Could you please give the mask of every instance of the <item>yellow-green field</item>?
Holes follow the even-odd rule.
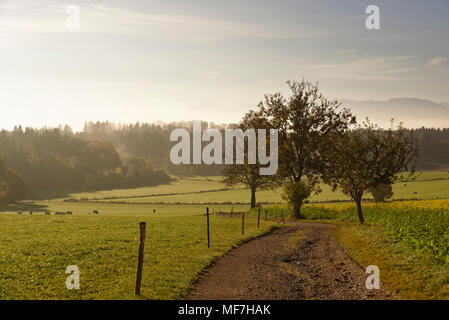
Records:
[[[90,192],[78,192],[74,193],[70,192],[63,192],[59,190],[34,192],[29,195],[29,198],[34,199],[44,199],[61,200],[65,198],[73,198],[80,199],[84,198],[91,199],[117,198],[130,197],[151,196],[154,195],[193,192],[217,190],[227,188],[226,186],[219,182],[222,177],[187,177],[181,178],[177,177],[173,177],[173,181],[168,184],[128,189],[103,190]]]
[[[127,216],[163,217],[200,215],[206,213],[206,207],[210,207],[210,212],[229,212],[233,209],[236,212],[241,212],[249,209],[249,205],[193,205],[185,204],[181,205],[169,204],[136,204],[132,203],[128,204],[77,202],[66,202],[58,200],[45,200],[43,201],[29,202],[10,205],[0,205],[0,214],[5,213],[16,213],[19,209],[27,215],[29,211],[33,211],[33,215],[45,215],[45,211],[57,212],[58,211],[72,211],[74,215],[87,215],[92,214],[93,210],[97,210],[101,215],[114,216]]]
[[[109,202],[122,202],[140,204],[201,204],[205,203],[214,204],[250,204],[250,191],[238,185],[237,189],[227,190],[229,187],[220,183],[220,177],[195,177],[193,178],[180,178],[167,185],[130,189],[75,193],[66,193],[62,198],[60,193],[54,200],[70,199],[86,201]],[[393,185],[393,200],[416,199],[424,199],[424,200],[449,198],[449,172],[418,172],[412,181],[399,181]],[[333,192],[329,186],[321,184],[321,194],[311,196],[310,201],[315,202],[347,201],[351,199],[338,190]],[[281,195],[281,189],[257,191],[256,200],[263,203],[283,203]],[[49,199],[54,193],[39,194],[40,198]],[[371,194],[365,193],[364,198],[371,199]]]
[[[60,197],[61,192],[48,192],[37,195],[41,200],[28,200],[21,203],[0,206],[0,299],[135,299],[134,288],[137,261],[139,222],[147,221],[147,234],[142,284],[142,299],[173,299],[182,297],[205,267],[218,257],[241,242],[270,231],[275,226],[274,222],[264,220],[258,230],[256,220],[250,216],[245,225],[245,235],[241,236],[241,219],[219,217],[216,212],[242,212],[248,210],[248,205],[179,205],[94,203],[62,201],[68,197]],[[116,197],[191,191],[195,192],[222,189],[223,185],[217,182],[218,177],[182,179],[167,185],[134,189],[101,191],[85,193],[66,194],[70,197]],[[78,265],[81,275],[80,290],[67,290],[65,283],[66,277],[65,270],[68,265]],[[207,248],[205,207],[210,207],[211,248]],[[73,211],[72,215],[54,215],[59,211]],[[91,213],[95,210],[99,211],[98,215]],[[52,215],[45,215],[46,210]]]
[[[36,200],[0,206],[0,299],[135,299],[134,288],[138,243],[138,222],[147,221],[147,236],[143,277],[142,298],[157,299],[170,299],[183,297],[202,270],[215,259],[240,242],[267,232],[276,225],[276,221],[262,221],[261,229],[257,229],[255,216],[251,216],[246,224],[245,236],[241,235],[240,219],[224,218],[216,214],[211,216],[211,248],[207,249],[205,211],[208,206],[211,212],[241,212],[249,210],[249,193],[247,189],[229,190],[219,190],[227,187],[219,183],[219,177],[177,179],[170,184],[143,188],[76,193],[58,191],[35,194]],[[387,220],[388,213],[395,217],[402,212],[430,212],[432,217],[429,223],[444,225],[437,213],[449,211],[449,201],[443,200],[426,201],[401,201],[378,206],[374,204],[366,204],[368,229],[359,229],[353,222],[356,218],[352,203],[311,204],[305,207],[312,219],[333,219],[336,223],[345,224],[338,230],[349,230],[353,237],[340,232],[337,237],[361,262],[369,256],[369,251],[357,250],[357,243],[362,242],[377,228],[390,228],[391,234],[376,233],[377,239],[394,239],[404,235],[391,226],[392,221],[400,226],[400,220]],[[400,199],[420,198],[425,199],[449,198],[449,174],[445,172],[427,172],[418,176],[416,181],[398,183],[394,186],[395,198]],[[439,245],[438,263],[431,267],[421,259],[413,265],[413,270],[421,270],[425,276],[437,269],[440,279],[425,289],[431,293],[435,285],[440,287],[434,297],[448,297],[446,287],[440,283],[449,280],[445,259],[449,256],[443,243]],[[65,267],[76,264],[81,270],[81,290],[67,290],[65,286]],[[257,192],[257,200],[270,203],[281,202],[279,190]],[[347,200],[341,193],[333,193],[325,186],[323,194],[313,197],[313,201]],[[399,289],[410,278],[404,280],[392,272],[389,276]],[[54,216],[54,211],[72,211],[73,215]],[[416,289],[406,297],[425,298],[431,295],[416,295]],[[405,239],[413,244],[415,240],[412,229]],[[381,256],[385,260],[394,255],[390,251]],[[422,242],[423,248],[432,247],[432,243]],[[413,225],[417,228],[425,224],[420,220]],[[411,249],[403,249],[402,254],[408,250],[421,257]],[[51,211],[51,216],[45,215],[44,211]],[[99,211],[98,215],[91,214],[93,210]],[[383,217],[380,224],[376,216]],[[17,214],[18,209],[22,211],[22,215]],[[385,269],[390,266],[384,262]]]
[[[314,220],[326,220],[339,225],[335,233],[337,240],[341,242],[349,253],[362,265],[375,265],[380,268],[382,280],[387,283],[391,291],[405,299],[449,299],[449,199],[441,200],[400,201],[381,204],[367,203],[363,204],[365,222],[364,226],[359,224],[355,205],[351,203],[311,204],[304,206],[302,212],[306,218]]]
[[[193,281],[203,269],[215,259],[242,241],[269,231],[275,223],[263,221],[259,230],[255,219],[251,219],[246,222],[245,236],[241,235],[240,219],[224,218],[215,215],[211,216],[211,248],[207,248],[205,216],[179,216],[155,217],[151,215],[125,214],[102,214],[96,215],[78,214],[74,211],[73,216],[47,216],[42,214],[20,215],[13,213],[0,213],[1,232],[0,237],[0,299],[135,299],[134,290],[138,248],[138,222],[147,221],[147,234],[142,284],[142,298],[155,299],[170,299],[179,298],[188,291]],[[68,265],[77,265],[80,270],[80,290],[67,290],[65,283],[67,275],[65,271]]]

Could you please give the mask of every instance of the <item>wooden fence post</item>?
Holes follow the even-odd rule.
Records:
[[[242,235],[244,235],[244,219],[245,217],[244,212],[242,212]]]
[[[206,211],[207,219],[207,243],[209,249],[210,247],[210,235],[209,218],[209,208],[207,207],[206,209],[207,213]]]
[[[260,224],[260,214],[261,210],[259,207],[258,211],[258,215],[257,228],[259,228]]]
[[[139,245],[138,262],[135,292],[136,295],[140,295],[141,283],[142,273],[144,254],[144,247],[146,231],[146,222],[142,222],[138,225],[140,225],[140,240]]]
[[[266,220],[267,222],[268,209],[265,209],[265,212]]]

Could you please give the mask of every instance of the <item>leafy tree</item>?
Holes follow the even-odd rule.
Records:
[[[16,171],[9,169],[8,168],[6,176],[9,188],[7,196],[8,201],[12,202],[13,201],[21,200],[25,199],[26,195],[26,185],[24,179]]]
[[[223,175],[223,182],[230,186],[234,186],[240,184],[247,186],[251,191],[251,209],[255,208],[256,204],[256,190],[262,190],[269,189],[279,185],[280,181],[277,175],[260,175],[260,169],[262,166],[257,160],[255,164],[248,164],[248,145],[246,145],[245,151],[244,164],[236,164],[236,160],[230,165],[226,165],[222,173]],[[265,120],[260,114],[250,110],[244,117],[238,127],[239,128],[244,131],[248,129],[254,129],[256,134],[256,139],[259,139],[257,129],[263,129],[267,127]],[[265,137],[268,144],[270,143],[269,138]]]
[[[9,186],[7,182],[7,177],[6,175],[7,171],[3,161],[3,159],[0,155],[0,201],[3,202],[4,202],[7,197],[9,190]]]
[[[369,191],[372,195],[376,203],[379,202],[385,202],[385,200],[391,198],[393,195],[393,193],[391,184],[390,184],[381,183],[376,186],[370,188]]]
[[[360,224],[364,224],[364,220],[361,203],[364,192],[380,185],[391,185],[405,173],[410,172],[410,175],[414,174],[418,153],[415,140],[412,134],[399,125],[397,129],[381,130],[367,120],[343,137],[334,141],[334,152],[327,154],[329,162],[333,163],[324,176],[326,181],[331,183],[335,190],[338,186],[346,194],[350,195],[357,205],[357,210]]]
[[[355,123],[355,117],[346,109],[340,109],[341,105],[338,101],[326,99],[319,91],[318,85],[303,80],[299,82],[295,81],[287,82],[291,91],[291,96],[286,98],[280,93],[266,95],[264,101],[259,104],[260,113],[264,116],[270,127],[279,130],[279,176],[288,180],[286,195],[293,204],[294,213],[297,218],[301,217],[301,205],[312,192],[319,193],[320,175],[326,165],[323,155],[327,153],[328,148],[337,137],[343,136],[351,123]],[[295,190],[288,190],[291,186]]]
[[[4,202],[6,201],[9,190],[9,185],[4,181],[0,180],[0,202]]]
[[[24,199],[25,195],[25,183],[22,177],[16,172],[12,170],[5,167],[2,157],[0,155],[0,202],[8,202],[13,201],[20,200]]]
[[[313,185],[308,183],[303,180],[299,182],[291,181],[286,182],[283,186],[282,197],[293,210],[293,212],[298,212],[303,204],[306,200],[312,193],[313,189]]]
[[[223,171],[223,182],[230,186],[234,186],[240,184],[247,186],[251,192],[251,210],[256,206],[256,190],[263,190],[275,187],[275,181],[274,183],[275,176],[265,175],[260,175],[258,165],[241,165],[233,164],[225,167]]]

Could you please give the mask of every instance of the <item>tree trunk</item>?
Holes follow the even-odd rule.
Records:
[[[251,191],[251,209],[255,208],[256,204],[256,199],[255,195],[256,191],[255,188],[252,188]]]
[[[297,219],[301,219],[304,218],[301,214],[301,209],[303,202],[301,199],[298,199],[294,205],[294,212],[295,216]]]
[[[361,199],[355,199],[355,200],[357,207],[358,216],[360,224],[364,224],[364,219],[362,209],[361,203]]]

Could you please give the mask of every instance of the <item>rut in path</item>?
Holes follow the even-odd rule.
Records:
[[[234,299],[238,300],[253,299],[389,299],[395,299],[382,282],[379,290],[366,290],[365,282],[368,275],[362,267],[350,257],[329,232],[337,226],[328,224],[299,222],[287,227],[279,229],[270,234],[243,244],[239,247],[231,251],[215,263],[201,276],[187,299]]]

